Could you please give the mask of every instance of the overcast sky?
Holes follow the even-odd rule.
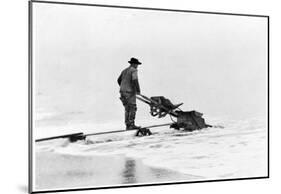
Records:
[[[190,110],[195,109],[209,115],[242,115],[265,114],[267,109],[267,18],[174,12],[128,9],[34,3],[34,35],[35,105],[37,110],[56,112],[86,112],[97,122],[123,119],[123,108],[119,99],[119,90],[116,80],[122,70],[128,66],[127,61],[133,56],[139,59],[143,64],[139,69],[139,78],[142,93],[148,96],[163,95],[171,99],[174,103],[184,102],[183,109]],[[138,118],[145,118],[149,108],[139,103]]]

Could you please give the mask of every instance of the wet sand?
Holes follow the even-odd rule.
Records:
[[[150,167],[146,165],[139,159],[129,158],[122,155],[98,156],[78,156],[55,153],[50,151],[36,153],[35,188],[37,190],[69,189],[71,188],[92,187],[117,186],[130,184],[160,183],[172,181],[180,181],[195,180],[201,178],[194,176],[185,174],[161,168]]]

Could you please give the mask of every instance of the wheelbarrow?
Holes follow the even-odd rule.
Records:
[[[179,107],[184,103],[174,104],[168,99],[163,96],[156,96],[150,97],[150,98],[143,95],[139,95],[138,94],[137,99],[149,105],[150,107],[150,114],[154,117],[162,118],[166,116],[166,115],[170,115],[173,122],[170,126],[170,128],[173,128],[178,130],[182,129],[187,131],[191,131],[200,129],[208,127],[211,127],[211,125],[206,124],[202,113],[199,112],[194,110],[190,111],[182,111]],[[176,120],[175,122],[172,118],[173,116]]]

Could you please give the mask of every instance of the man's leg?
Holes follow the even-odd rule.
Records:
[[[130,94],[129,99],[128,97],[129,114],[128,118],[129,118],[130,129],[137,129],[141,127],[136,126],[135,123],[136,113],[137,109],[136,100],[136,95],[134,94]]]
[[[122,92],[120,92],[120,99],[124,107],[124,114],[125,112],[124,117],[124,119],[126,127],[126,130],[129,126],[129,112],[128,99],[128,95],[127,97],[126,93]]]
[[[135,123],[135,119],[137,108],[136,104],[130,104],[129,107],[129,111],[128,116],[129,126],[133,129],[135,129],[136,128]]]
[[[131,93],[122,92],[121,95],[120,100],[121,100],[123,105],[125,109],[125,119],[126,129],[128,130],[132,129],[136,129],[137,127],[135,125],[135,118],[137,109],[136,102],[136,95],[135,95]]]
[[[126,130],[130,128],[131,124],[130,119],[130,107],[128,105],[124,106],[125,108],[125,120]]]

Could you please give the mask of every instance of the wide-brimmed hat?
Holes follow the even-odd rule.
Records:
[[[128,63],[133,64],[138,64],[139,65],[143,63],[139,62],[139,60],[133,57],[129,60],[131,61],[128,61]]]

